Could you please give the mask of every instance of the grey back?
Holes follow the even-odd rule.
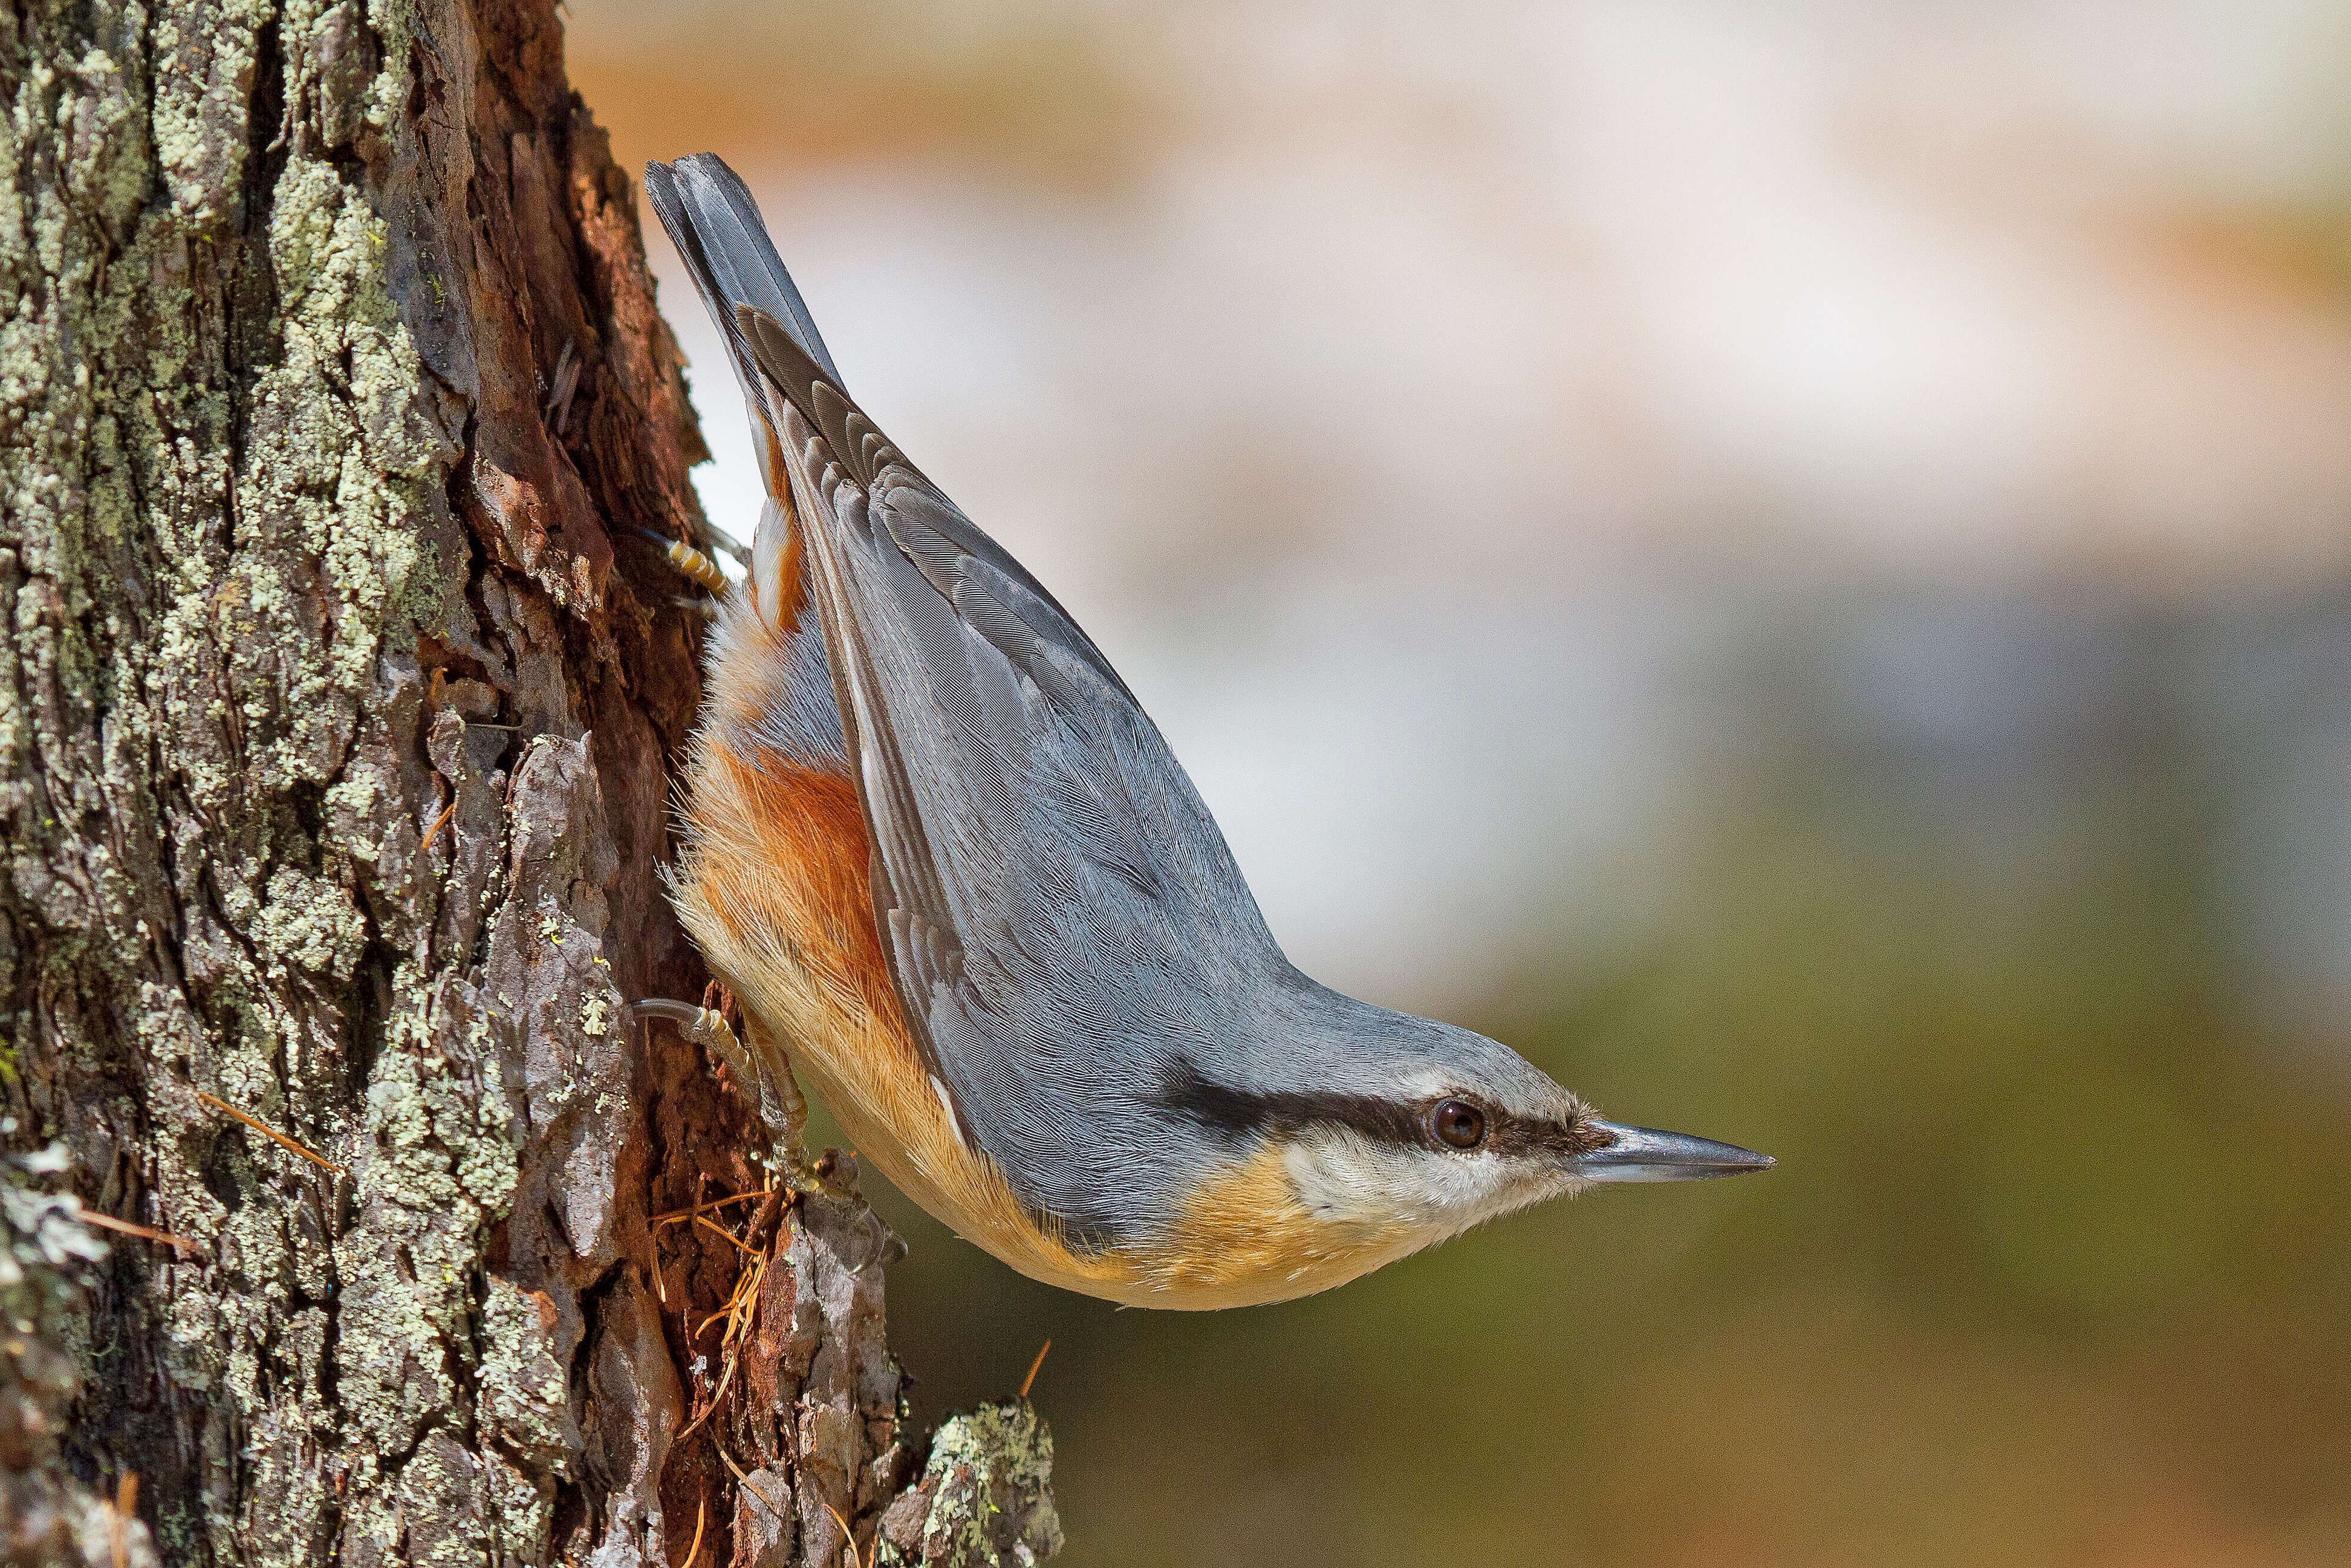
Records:
[[[1339,1092],[1392,1082],[1396,1060],[1430,1060],[1453,1030],[1355,1003],[1299,976],[1276,946],[1215,821],[1154,724],[1093,643],[1042,587],[914,467],[844,393],[737,181],[717,178],[710,157],[684,161],[656,200],[750,377],[755,403],[779,425],[786,481],[810,529],[810,576],[873,844],[875,917],[911,1026],[971,1139],[998,1163],[1024,1201],[1094,1241],[1138,1239],[1171,1219],[1170,1205],[1249,1134],[1196,1110],[1203,1082],[1233,1096],[1295,1091],[1304,1080]]]

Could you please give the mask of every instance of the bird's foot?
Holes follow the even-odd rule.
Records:
[[[799,1195],[841,1197],[852,1196],[849,1190],[828,1180],[823,1173],[823,1161],[810,1161],[802,1144],[796,1140],[789,1144],[778,1142],[770,1156],[770,1170],[786,1188]]]
[[[804,1147],[807,1104],[786,1061],[777,1061],[772,1071],[761,1070],[768,1064],[755,1062],[720,1009],[667,998],[646,998],[632,1005],[632,1014],[640,1019],[661,1018],[675,1022],[690,1041],[713,1049],[739,1085],[753,1094],[772,1139],[768,1165],[785,1186],[795,1193],[845,1197],[845,1189],[827,1181]]]

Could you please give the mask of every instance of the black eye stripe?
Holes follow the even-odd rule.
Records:
[[[1206,1128],[1236,1135],[1293,1135],[1311,1125],[1346,1127],[1377,1142],[1416,1146],[1426,1142],[1419,1107],[1375,1098],[1329,1092],[1254,1092],[1238,1090],[1188,1073],[1171,1082],[1159,1098],[1163,1106],[1184,1113]]]
[[[1592,1128],[1587,1113],[1580,1112],[1565,1124],[1552,1121],[1496,1116],[1489,1135],[1489,1145],[1498,1154],[1514,1156],[1546,1156],[1558,1159],[1571,1158],[1607,1145],[1611,1136]]]
[[[1162,1107],[1183,1113],[1206,1129],[1235,1136],[1294,1136],[1311,1126],[1341,1127],[1390,1145],[1439,1150],[1447,1154],[1490,1150],[1498,1155],[1572,1156],[1604,1145],[1606,1136],[1593,1133],[1581,1117],[1565,1125],[1544,1120],[1514,1117],[1473,1096],[1459,1092],[1405,1102],[1330,1092],[1252,1092],[1213,1082],[1180,1061],[1156,1098]],[[1483,1136],[1468,1145],[1447,1144],[1437,1132],[1431,1118],[1437,1106],[1458,1101],[1475,1110],[1484,1120]]]

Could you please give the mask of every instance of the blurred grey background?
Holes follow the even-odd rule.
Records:
[[[2351,10],[2318,4],[1291,3],[579,0],[568,9],[572,74],[625,163],[713,150],[747,176],[855,393],[921,465],[1049,584],[1118,664],[1196,779],[1292,957],[1330,984],[1498,1033],[1620,1118],[1729,1138],[1782,1156],[1774,1176],[1712,1187],[1607,1193],[1505,1222],[1322,1299],[1207,1318],[1119,1312],[1019,1281],[900,1202],[886,1206],[916,1250],[892,1280],[894,1333],[929,1412],[1014,1387],[1042,1338],[1071,1564],[1427,1563],[2277,1565],[2351,1562]],[[713,518],[747,534],[757,486],[733,382],[659,233],[650,244],[716,461],[698,475]]]

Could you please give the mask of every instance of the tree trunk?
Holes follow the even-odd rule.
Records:
[[[669,757],[699,695],[684,588],[634,530],[680,536],[699,520],[685,469],[700,454],[670,336],[655,312],[629,178],[562,78],[559,26],[543,0],[14,0],[0,9],[0,1089],[10,1257],[21,1310],[0,1364],[0,1554],[119,1563],[841,1563],[843,1522],[884,1562],[1032,1562],[1059,1542],[1043,1482],[1050,1444],[1024,1406],[992,1406],[925,1450],[904,1418],[881,1322],[886,1232],[860,1202],[747,1200],[681,1223],[663,1216],[768,1186],[751,1116],[675,1031],[624,1024],[627,998],[701,995],[705,975],[664,901]],[[180,1239],[122,1235],[93,1272],[67,1188],[93,1214]]]

